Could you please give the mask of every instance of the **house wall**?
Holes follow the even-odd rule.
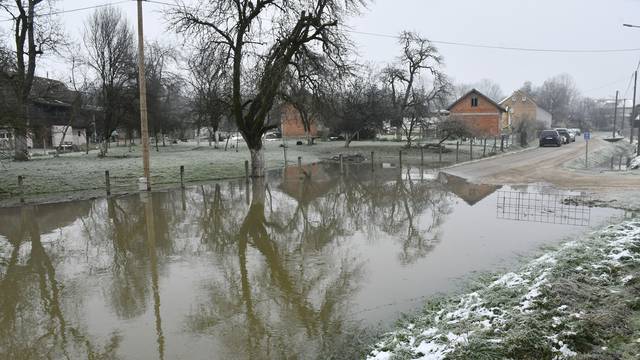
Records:
[[[304,127],[298,111],[294,107],[290,105],[285,105],[281,116],[282,132],[284,137],[304,137],[305,135]],[[310,130],[310,135],[315,138],[318,134],[318,130],[317,125],[312,119]]]
[[[467,95],[450,109],[450,116],[458,118],[465,122],[474,135],[480,137],[492,137],[499,136],[501,132],[501,125],[503,118],[502,111],[497,107],[482,96],[473,93]],[[471,106],[471,98],[476,95],[478,99],[478,106],[474,107]]]
[[[504,107],[509,107],[512,123],[517,123],[524,120],[534,120],[543,123],[546,128],[550,128],[552,122],[550,114],[536,104],[530,96],[519,91],[516,91],[508,98],[503,101],[500,105]]]
[[[77,128],[69,127],[64,138],[64,142],[70,142],[74,145],[80,146],[86,144],[85,129],[81,129]],[[57,147],[62,139],[64,132],[65,126],[57,125],[53,125],[51,128],[51,132],[52,146]]]

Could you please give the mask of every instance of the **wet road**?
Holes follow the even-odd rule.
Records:
[[[580,157],[584,158],[586,144],[582,138],[577,138],[575,142],[558,148],[554,147],[535,148],[515,153],[452,167],[443,171],[480,183],[503,184],[548,183],[564,189],[595,190],[625,188],[636,189],[640,184],[640,177],[633,174],[610,173],[592,169],[588,170],[583,169],[578,165],[573,169],[566,167],[568,163]],[[601,139],[595,138],[589,142],[589,153],[591,154],[610,145]]]
[[[582,206],[564,200],[570,195],[548,188],[481,185],[423,170],[349,166],[343,176],[334,165],[305,165],[303,175],[296,166],[269,174],[268,179],[248,185],[241,181],[219,182],[177,190],[57,204],[0,209],[0,359],[83,358],[160,359],[319,359],[347,357],[365,327],[381,324],[388,327],[404,312],[417,311],[425,298],[454,290],[469,274],[502,269],[542,246],[581,234],[621,212]]]

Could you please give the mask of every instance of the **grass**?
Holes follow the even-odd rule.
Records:
[[[640,221],[628,221],[600,231],[585,239],[567,244],[531,262],[517,271],[481,282],[473,291],[462,296],[439,299],[428,302],[420,314],[401,322],[396,330],[384,335],[369,354],[369,359],[560,359],[636,359],[640,357]]]
[[[0,167],[0,206],[9,206],[19,202],[20,190],[17,179],[19,175],[24,177],[23,192],[28,203],[54,200],[93,197],[105,194],[105,170],[109,171],[113,194],[135,191],[137,187],[137,179],[142,176],[142,162],[140,145],[132,148],[112,146],[107,157],[99,158],[96,151],[63,154],[55,158],[51,156],[34,156],[30,162],[4,161]],[[244,162],[249,159],[249,152],[242,142],[237,152],[233,149],[215,149],[204,142],[199,146],[194,143],[172,144],[151,152],[152,182],[154,188],[172,186],[180,183],[180,165],[185,167],[184,181],[188,183],[242,177],[245,173]],[[289,165],[296,164],[299,156],[305,164],[328,159],[337,154],[363,154],[369,162],[371,151],[375,152],[375,162],[398,162],[399,150],[403,151],[403,163],[418,165],[422,162],[419,148],[405,149],[404,143],[391,141],[362,141],[352,142],[350,148],[345,149],[343,141],[329,142],[318,142],[315,146],[295,145],[295,141],[288,140],[287,157]],[[280,141],[265,142],[265,161],[268,169],[284,167],[284,156]],[[442,154],[442,163],[437,153],[424,152],[424,166],[446,165],[456,161],[455,142],[448,145],[451,152]],[[469,143],[460,146],[458,161],[469,160]],[[483,146],[474,146],[474,158],[482,157]],[[492,144],[488,143],[486,153],[490,152]]]

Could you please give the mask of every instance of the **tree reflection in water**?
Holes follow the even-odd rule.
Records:
[[[83,328],[67,320],[62,300],[78,301],[70,294],[64,294],[65,289],[56,276],[56,259],[50,256],[42,243],[35,207],[21,207],[19,220],[8,225],[14,230],[8,238],[12,248],[10,257],[0,279],[0,359],[84,358],[105,359],[114,358],[121,339],[117,334],[112,334],[104,346],[98,347],[95,341],[88,336]]]
[[[354,169],[341,176],[337,166],[315,165],[303,169],[291,168],[285,170],[282,177],[255,180],[248,186],[242,181],[200,186],[187,190],[112,198],[81,203],[87,208],[71,217],[77,223],[65,241],[43,245],[39,236],[67,226],[58,222],[42,230],[43,216],[30,207],[23,207],[21,215],[12,217],[7,232],[0,224],[0,233],[7,238],[10,249],[0,261],[0,358],[115,358],[118,351],[126,358],[119,333],[132,321],[140,321],[146,313],[153,316],[157,358],[164,358],[169,352],[166,327],[182,329],[175,321],[186,321],[187,334],[205,334],[214,337],[219,357],[228,359],[331,358],[356,357],[362,329],[353,316],[354,300],[366,277],[367,258],[350,242],[363,242],[370,247],[381,241],[399,242],[397,260],[408,266],[424,256],[439,242],[443,222],[451,211],[451,197],[439,183],[416,180],[398,170],[358,171]],[[191,311],[187,314],[170,314],[169,321],[161,318],[163,278],[169,275],[171,261],[176,258],[205,260],[210,271],[205,284],[193,290]],[[88,288],[97,288],[107,309],[101,316],[118,321],[110,334],[99,341],[87,334],[94,332],[82,317]],[[59,213],[60,205],[52,211]]]

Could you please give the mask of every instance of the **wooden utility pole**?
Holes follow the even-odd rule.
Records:
[[[628,99],[622,99],[623,101],[622,117],[621,118],[620,132],[622,135],[624,128],[626,111],[626,100]]]
[[[637,71],[635,71],[634,74],[634,86],[632,104],[632,108],[630,124],[630,143],[633,143],[634,133],[635,118],[636,116],[635,112],[636,110],[636,100],[637,78]]]
[[[615,138],[616,136],[616,127],[617,113],[618,101],[619,91],[616,91],[615,101],[614,106],[614,114],[613,123],[612,138]]]
[[[144,176],[146,180],[146,184],[147,192],[151,190],[150,168],[148,123],[147,110],[147,98],[146,87],[144,55],[143,17],[142,12],[142,0],[137,0],[138,35],[138,60],[139,82],[139,97],[140,109],[141,131],[141,135],[143,158]]]

